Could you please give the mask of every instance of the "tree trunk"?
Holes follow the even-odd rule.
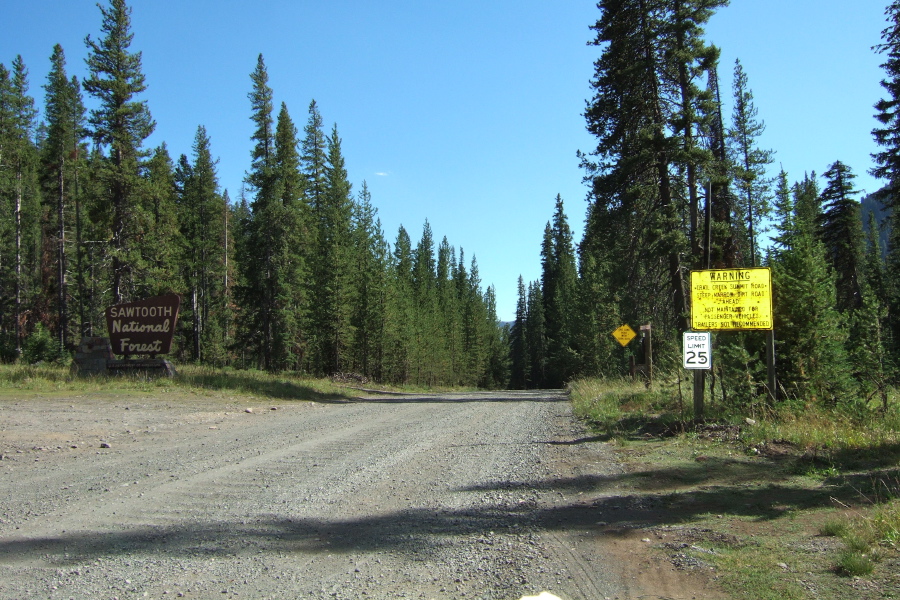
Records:
[[[16,339],[16,352],[17,356],[21,356],[22,350],[22,344],[24,333],[22,319],[22,258],[21,254],[22,238],[22,182],[21,161],[17,167],[16,178],[15,219],[15,276],[14,291]]]
[[[65,239],[64,207],[65,199],[64,175],[65,159],[61,155],[58,174],[58,188],[57,217],[58,221],[57,248],[57,262],[58,310],[59,314],[58,331],[58,341],[61,348],[66,348],[68,344],[67,334],[68,326],[68,311],[66,295],[66,272]]]

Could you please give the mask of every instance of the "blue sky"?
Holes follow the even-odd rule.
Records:
[[[149,88],[145,96],[158,127],[148,146],[166,142],[173,157],[189,153],[198,124],[206,126],[218,164],[220,183],[236,200],[250,157],[249,75],[263,53],[277,104],[285,101],[294,121],[302,130],[310,101],[315,98],[328,130],[337,123],[354,192],[366,180],[388,239],[393,242],[401,223],[417,242],[427,218],[438,242],[444,236],[469,259],[476,254],[483,284],[496,286],[500,319],[513,319],[518,275],[533,281],[540,276],[539,249],[544,226],[552,215],[555,196],[561,194],[577,241],[581,236],[586,197],[575,151],[593,148],[582,117],[597,49],[586,45],[599,12],[590,0],[494,0],[490,2],[350,1],[132,0],[133,50],[140,51]],[[872,192],[881,185],[870,177],[874,104],[881,96],[881,58],[870,50],[881,38],[886,0],[735,0],[710,20],[706,37],[721,48],[720,85],[729,104],[734,59],[741,59],[767,130],[760,144],[776,151],[774,172],[782,165],[793,182],[808,171],[824,172],[836,159],[848,164],[858,176],[857,188]],[[20,53],[30,71],[31,91],[40,105],[53,44],[64,46],[70,75],[85,76],[85,35],[100,38],[100,12],[93,0],[0,0],[0,13],[8,26],[0,40],[0,62],[8,65]]]

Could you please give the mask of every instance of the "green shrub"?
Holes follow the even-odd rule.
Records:
[[[61,362],[65,356],[65,351],[46,328],[39,322],[33,331],[25,340],[22,350],[22,360],[27,364],[34,364],[42,362]]]
[[[824,536],[835,537],[844,537],[849,531],[849,526],[846,518],[832,518],[823,523],[820,529],[820,534]]]
[[[846,549],[839,554],[838,565],[838,571],[842,574],[848,576],[855,577],[868,575],[872,573],[874,569],[874,563],[870,557],[856,550]]]

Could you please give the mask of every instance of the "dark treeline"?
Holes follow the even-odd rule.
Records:
[[[629,356],[609,334],[620,325],[653,323],[655,362],[664,373],[680,366],[682,332],[689,330],[689,274],[692,269],[770,266],[772,271],[780,396],[843,406],[876,399],[886,406],[900,353],[900,226],[895,208],[900,190],[900,0],[886,7],[887,26],[873,50],[884,57],[884,98],[874,105],[873,135],[879,146],[871,173],[888,184],[865,201],[876,209],[863,214],[852,168],[839,159],[803,174],[770,174],[775,152],[759,146],[764,129],[742,64],[729,65],[731,86],[720,86],[719,50],[705,41],[703,26],[727,0],[601,0],[592,43],[598,54],[584,117],[597,146],[580,156],[589,190],[584,237],[575,241],[559,196],[541,242],[541,280],[519,283],[515,322],[509,330],[497,323],[494,289],[482,290],[476,262],[444,239],[436,243],[427,221],[417,243],[402,226],[391,244],[385,236],[366,184],[351,189],[337,125],[326,130],[316,102],[310,102],[301,130],[283,103],[276,106],[262,55],[248,81],[248,115],[254,126],[245,185],[235,200],[219,187],[212,142],[201,124],[190,154],[173,159],[166,146],[144,147],[155,126],[146,100],[140,54],[131,49],[130,10],[122,0],[112,0],[102,9],[101,35],[89,38],[86,76],[69,75],[62,47],[52,48],[40,123],[22,58],[0,67],[0,352],[4,361],[62,356],[84,335],[104,335],[103,311],[111,304],[173,291],[183,296],[175,358],[204,364],[324,375],[352,371],[383,382],[525,387],[560,386],[576,377],[625,374]],[[723,402],[742,407],[766,399],[764,332],[716,334],[712,383]]]
[[[656,363],[667,373],[681,365],[681,333],[689,329],[689,274],[692,269],[768,266],[772,269],[780,396],[847,406],[874,399],[886,406],[888,386],[895,382],[900,348],[900,224],[896,223],[900,180],[900,2],[891,2],[881,43],[873,49],[885,56],[884,99],[875,104],[874,136],[880,147],[871,173],[889,183],[868,201],[885,206],[883,222],[862,213],[851,167],[836,158],[831,165],[812,165],[824,170],[822,187],[815,173],[769,176],[775,153],[758,145],[763,130],[747,76],[739,60],[733,66],[730,89],[720,85],[719,50],[704,40],[704,24],[728,0],[600,0],[593,44],[599,51],[584,118],[598,145],[581,157],[589,188],[584,237],[576,247],[559,197],[542,245],[542,279],[528,284],[520,279],[516,320],[511,331],[511,385],[516,388],[558,385],[576,376],[603,376],[627,373],[628,355],[609,334],[620,325],[653,323]],[[712,384],[724,402],[740,407],[766,399],[765,332],[716,334]],[[722,109],[729,94],[730,116]]]
[[[302,132],[283,103],[276,107],[262,55],[250,77],[248,114],[254,125],[251,159],[243,189],[234,201],[219,186],[212,142],[203,126],[198,126],[190,156],[171,157],[166,146],[144,147],[156,124],[142,95],[146,88],[140,53],[131,49],[130,9],[123,0],[111,0],[101,11],[101,36],[87,38],[87,75],[80,79],[68,73],[63,47],[53,47],[44,92],[43,119],[39,122],[26,67],[20,57],[0,69],[0,355],[4,361],[48,359],[66,355],[83,335],[105,335],[103,312],[109,305],[174,291],[183,297],[175,354],[182,361],[324,375],[350,371],[384,382],[497,386],[508,383],[506,331],[497,322],[493,287],[483,291],[476,262],[444,240],[436,243],[427,221],[417,244],[401,226],[392,245],[387,241],[365,182],[355,194],[348,179],[337,125],[326,131],[316,102],[310,103]]]

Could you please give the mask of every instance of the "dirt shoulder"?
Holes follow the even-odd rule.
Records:
[[[883,545],[878,549],[874,572],[865,576],[844,576],[836,566],[845,545],[839,538],[823,534],[829,523],[874,518],[879,485],[900,482],[896,465],[886,467],[873,458],[876,467],[838,472],[802,449],[783,442],[772,442],[758,448],[745,448],[736,440],[735,428],[711,426],[693,433],[622,441],[611,445],[623,470],[619,495],[613,499],[596,498],[594,506],[602,510],[610,508],[624,520],[634,519],[643,524],[642,534],[654,565],[661,560],[686,573],[690,573],[738,598],[757,599],[825,598],[846,599],[896,598],[900,587],[900,554],[895,546]]]

